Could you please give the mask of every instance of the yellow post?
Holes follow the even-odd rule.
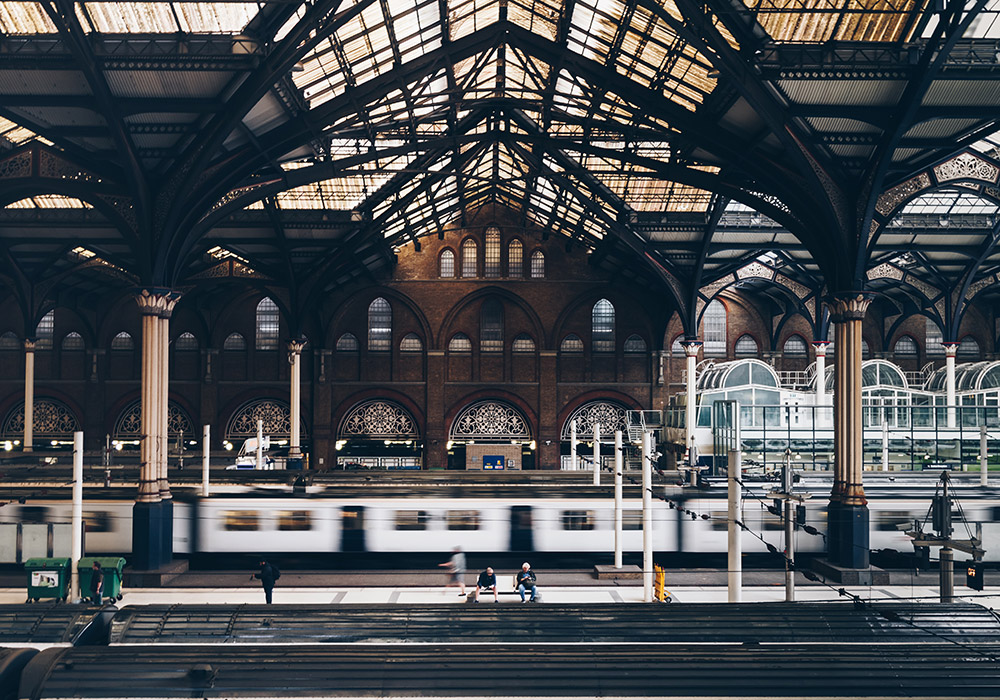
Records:
[[[658,565],[654,565],[655,580],[654,589],[654,597],[661,602],[664,602],[665,598],[665,568]]]

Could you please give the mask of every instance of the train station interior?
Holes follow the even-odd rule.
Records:
[[[246,659],[293,658],[304,679],[287,696],[608,696],[769,697],[793,692],[771,678],[732,684],[743,664],[807,673],[818,637],[781,630],[838,623],[872,644],[887,668],[935,670],[938,684],[915,683],[909,670],[882,676],[838,638],[824,668],[840,697],[1000,695],[1000,674],[975,662],[1000,656],[991,578],[1000,576],[1000,12],[999,0],[75,0],[0,0],[0,688],[0,700],[68,697],[152,697],[164,672],[178,697],[247,697],[278,682],[266,673],[239,678],[239,654],[184,652],[192,640],[257,644]],[[416,673],[433,652],[408,650],[398,676],[381,676],[386,643],[426,642],[471,673],[477,658],[446,625],[481,644],[566,644],[566,649],[516,648],[483,672],[500,685],[473,688]],[[688,626],[736,630],[728,637],[639,634],[642,610],[668,600]],[[676,688],[597,679],[628,662],[650,674],[694,643]],[[483,631],[521,603],[516,578],[525,558],[538,568],[542,604],[511,612],[510,639]],[[83,670],[108,644],[119,649],[136,688],[99,681]],[[55,604],[83,598],[96,574],[76,564],[96,556],[105,584],[125,591],[104,608]],[[262,581],[275,585],[275,609],[300,605],[308,630],[261,607],[249,623],[233,611],[262,602]],[[467,609],[477,573],[495,565],[503,595]],[[775,637],[754,637],[751,610],[797,600],[798,611],[769,614]],[[712,646],[765,641],[775,650],[717,649],[722,672],[711,680]],[[358,685],[307,669],[356,662]],[[516,688],[501,672],[528,663],[534,688]],[[359,632],[324,617],[323,606],[356,612]],[[600,641],[626,645],[595,666]],[[531,609],[562,631],[542,636]],[[618,620],[601,636],[587,618]],[[60,659],[27,651],[63,645]],[[648,624],[670,626],[665,604]],[[389,632],[384,615],[414,626]],[[802,693],[823,696],[823,676]]]

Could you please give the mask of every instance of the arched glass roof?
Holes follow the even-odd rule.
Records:
[[[1000,388],[1000,361],[982,361],[984,362],[966,363],[960,364],[955,367],[955,381],[956,391],[963,392],[979,391]],[[933,391],[946,391],[947,367],[941,367],[933,373],[927,383],[926,389]]]
[[[866,360],[862,364],[862,389],[877,387],[890,387],[904,389],[909,388],[904,374],[900,368],[887,360]],[[833,367],[829,366],[826,369],[826,390],[831,393],[834,389],[834,376]]]
[[[753,359],[744,359],[735,361],[715,364],[711,365],[702,371],[697,381],[697,390],[701,391],[746,386],[780,387],[777,374],[771,366],[761,361]]]

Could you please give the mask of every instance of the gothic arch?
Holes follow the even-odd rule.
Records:
[[[141,399],[135,399],[127,405],[118,415],[110,434],[114,438],[133,438],[138,439],[142,437],[141,420]],[[174,437],[182,434],[193,437],[196,433],[194,423],[188,413],[180,404],[173,400],[168,400],[168,409],[167,431],[169,436]]]
[[[240,439],[257,435],[257,419],[263,420],[263,433],[273,438],[277,437],[284,438],[290,437],[290,407],[287,401],[281,399],[263,398],[249,401],[245,403],[233,413],[227,422],[223,438],[230,439],[234,438]],[[302,422],[300,429],[303,436],[307,435],[307,425]]]

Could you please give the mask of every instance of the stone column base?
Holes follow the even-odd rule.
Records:
[[[129,563],[133,568],[143,570],[150,570],[159,568],[162,560],[162,545],[163,541],[162,526],[162,502],[136,502],[133,507],[132,524],[132,554]]]

